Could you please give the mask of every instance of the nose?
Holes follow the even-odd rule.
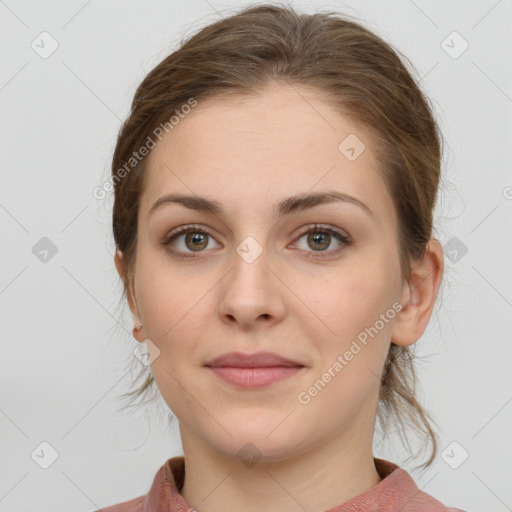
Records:
[[[243,252],[235,252],[232,259],[232,267],[220,284],[219,290],[218,313],[222,321],[243,330],[256,329],[260,326],[270,326],[278,323],[284,318],[286,309],[285,300],[286,287],[277,275],[278,271],[271,268],[272,265],[264,249],[254,260],[247,258]]]

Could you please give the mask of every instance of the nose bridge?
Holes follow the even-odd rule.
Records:
[[[266,289],[270,272],[268,267],[269,263],[269,252],[267,246],[257,240],[255,236],[249,235],[244,238],[235,248],[234,253],[231,259],[232,269],[230,278],[228,280],[231,287],[235,287],[237,295],[249,298],[254,297]],[[261,240],[261,236],[257,237]]]
[[[244,238],[234,249],[230,262],[231,270],[223,281],[219,299],[219,314],[224,317],[229,316],[243,324],[250,324],[260,317],[279,317],[283,312],[282,296],[278,289],[279,281],[272,270],[271,256],[265,244],[265,248],[254,236],[250,235]]]

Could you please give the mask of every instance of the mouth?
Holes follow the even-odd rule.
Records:
[[[247,354],[232,352],[220,356],[206,363],[205,366],[210,372],[223,381],[238,388],[261,388],[290,378],[303,371],[306,367],[300,363],[270,352],[263,352],[252,354]]]
[[[265,387],[270,385],[290,378],[302,371],[305,367],[301,366],[291,366],[281,367],[277,366],[271,367],[233,367],[225,366],[223,367],[207,367],[211,372],[225,382],[240,388],[258,388]]]

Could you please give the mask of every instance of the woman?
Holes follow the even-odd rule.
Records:
[[[411,347],[425,332],[444,273],[441,243],[432,237],[432,220],[440,176],[440,136],[428,102],[394,50],[380,38],[357,23],[335,14],[302,15],[291,9],[261,4],[205,27],[152,70],[137,89],[130,114],[120,131],[113,159],[115,261],[134,320],[134,338],[147,346],[147,378],[136,397],[156,386],[179,422],[184,455],[170,458],[157,473],[148,494],[102,510],[107,511],[309,511],[455,511],[419,489],[409,474],[394,463],[372,456],[372,441],[377,417],[385,427],[393,417],[404,430],[413,425],[432,445],[426,468],[436,456],[436,437],[427,414],[415,398]]]

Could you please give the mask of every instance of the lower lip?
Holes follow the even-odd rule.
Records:
[[[280,367],[259,367],[255,368],[229,367],[206,367],[210,370],[217,376],[226,382],[233,385],[244,388],[261,388],[286,379],[290,378],[305,368],[302,366],[282,366]]]

